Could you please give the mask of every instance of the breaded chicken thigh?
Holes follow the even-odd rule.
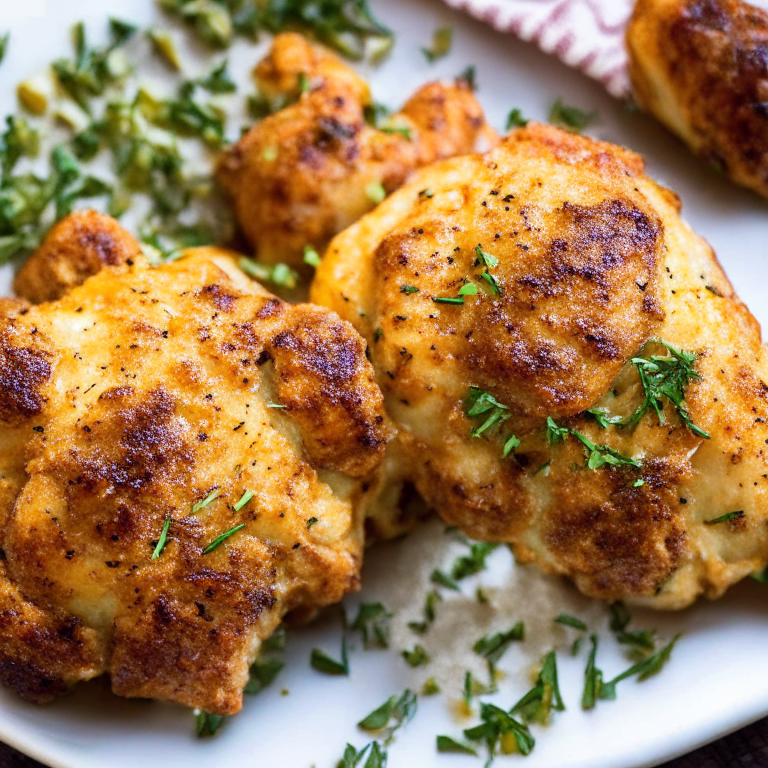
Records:
[[[657,117],[696,152],[720,168],[736,182],[768,198],[768,12],[741,0],[637,0],[626,38],[634,93],[640,104]]]
[[[306,615],[337,601],[358,585],[363,533],[360,500],[364,481],[379,462],[390,432],[362,339],[332,312],[307,305],[289,306],[243,276],[225,252],[198,248],[172,263],[152,270],[144,265],[105,269],[57,301],[31,307],[19,300],[0,301],[0,681],[30,701],[48,701],[78,681],[107,672],[118,695],[169,700],[221,715],[239,711],[250,662],[288,611]]]
[[[311,300],[336,310],[367,338],[388,411],[401,430],[392,446],[421,494],[442,516],[474,538],[511,543],[517,556],[550,572],[567,575],[589,596],[665,608],[683,608],[702,593],[712,598],[768,560],[768,362],[757,322],[737,297],[708,245],[680,220],[678,198],[643,175],[643,160],[625,149],[533,123],[511,135],[490,153],[443,161],[419,172],[412,181],[333,241],[312,285]]]
[[[321,252],[332,237],[375,206],[382,191],[388,193],[399,187],[416,168],[439,159],[490,147],[498,137],[486,123],[481,108],[468,86],[462,82],[454,84],[431,83],[421,88],[389,122],[389,129],[377,129],[366,123],[366,109],[372,107],[368,85],[332,53],[295,33],[276,36],[269,55],[256,66],[255,75],[261,93],[273,104],[296,101],[257,124],[221,157],[217,177],[232,201],[238,222],[260,261],[301,265],[306,245]]]

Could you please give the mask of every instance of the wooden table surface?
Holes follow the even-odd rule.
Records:
[[[665,764],[661,768],[766,768],[768,764],[768,717],[698,750]],[[4,744],[0,743],[0,768],[43,768],[39,763],[22,755]],[[499,768],[507,763],[498,762]]]

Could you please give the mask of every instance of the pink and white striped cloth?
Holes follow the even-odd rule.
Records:
[[[554,54],[569,66],[576,68],[602,83],[612,95],[620,98],[630,96],[630,85],[627,69],[627,57],[624,45],[624,32],[634,4],[634,0],[444,0],[448,5],[467,12],[491,25],[500,31],[513,33],[523,40],[533,42],[546,53]]]

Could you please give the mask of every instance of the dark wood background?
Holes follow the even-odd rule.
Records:
[[[665,764],[662,768],[768,768],[768,717],[687,755]],[[43,768],[39,763],[22,755],[4,744],[0,743],[0,768]]]

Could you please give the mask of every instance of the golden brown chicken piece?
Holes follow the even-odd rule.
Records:
[[[638,101],[699,154],[720,168],[736,182],[768,197],[768,12],[740,0],[638,0],[626,34],[633,88]]]
[[[327,310],[307,305],[290,306],[246,279],[224,252],[197,248],[178,261],[158,268],[106,268],[58,301],[30,308],[20,301],[0,302],[0,680],[29,701],[47,701],[78,681],[107,672],[119,695],[170,700],[222,715],[239,711],[251,660],[288,611],[305,615],[337,601],[358,585],[363,529],[360,501],[364,480],[378,463],[390,433],[362,340],[349,325]]]
[[[644,176],[642,158],[624,149],[533,123],[509,136],[491,153],[448,160],[425,169],[380,206],[333,240],[312,286],[311,300],[337,310],[366,336],[388,411],[401,430],[392,446],[427,501],[447,520],[475,538],[512,543],[518,556],[552,573],[567,574],[588,596],[679,609],[703,593],[712,598],[768,561],[768,363],[757,323],[734,293],[709,246],[680,220],[678,198]],[[678,358],[656,338],[690,354]],[[651,388],[646,403],[640,371]]]
[[[72,213],[54,225],[38,248],[17,274],[14,283],[15,292],[35,304],[58,299],[106,266],[115,267],[143,259],[140,244],[110,216],[91,210],[81,210]]]
[[[237,220],[260,260],[300,265],[306,245],[322,251],[331,237],[374,207],[382,189],[388,194],[401,185],[415,168],[436,160],[489,147],[498,137],[486,123],[480,106],[467,85],[432,83],[422,87],[389,122],[390,131],[375,129],[366,123],[365,110],[372,105],[368,86],[333,54],[296,34],[277,35],[269,55],[256,67],[255,75],[261,92],[273,103],[297,98],[296,102],[261,121],[223,156],[218,168],[218,178],[233,203]]]

